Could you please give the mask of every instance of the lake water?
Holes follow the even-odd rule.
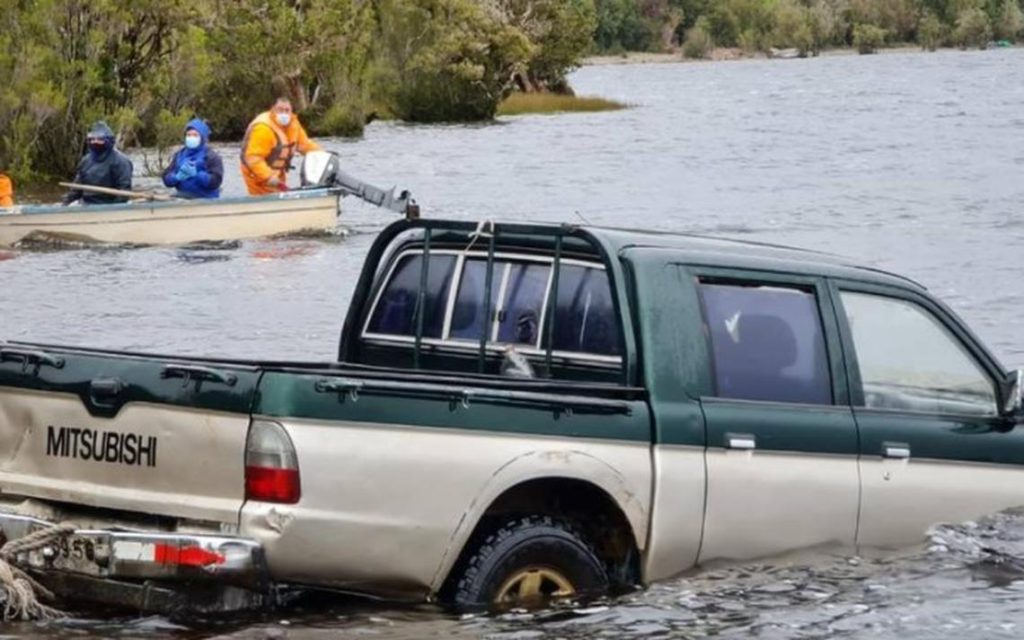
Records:
[[[839,253],[917,279],[950,303],[1008,366],[1024,365],[1017,315],[1024,305],[1024,49],[979,52],[900,53],[801,60],[587,67],[572,77],[577,92],[618,99],[634,106],[619,112],[514,118],[481,126],[411,126],[375,122],[361,140],[327,140],[325,146],[342,154],[346,170],[369,181],[411,189],[430,218],[568,221],[684,231],[780,243]],[[950,527],[932,546],[882,558],[822,554],[708,571],[586,610],[455,620],[428,608],[397,609],[350,601],[289,610],[254,620],[199,626],[164,620],[86,620],[11,629],[28,635],[121,636],[339,637],[645,638],[756,635],[763,637],[1019,637],[1024,619],[1024,518],[1006,514],[977,527]],[[345,201],[346,237],[247,242],[225,250],[111,249],[18,254],[0,263],[0,335],[6,338],[149,351],[271,359],[330,360],[363,257],[374,235],[394,217],[357,202]],[[234,162],[238,147],[226,146],[227,194],[244,193]]]

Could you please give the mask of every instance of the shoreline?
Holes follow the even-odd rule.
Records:
[[[764,52],[749,53],[738,47],[715,47],[708,58],[685,58],[680,51],[672,52],[628,52],[621,54],[587,56],[580,61],[580,66],[609,66],[639,64],[706,63],[748,60],[780,60],[793,58],[773,57]],[[906,43],[897,45],[882,47],[872,54],[859,54],[856,48],[850,47],[823,49],[816,56],[810,55],[806,58],[821,57],[835,57],[865,55],[883,55],[903,53],[932,53],[944,51],[960,51],[958,47],[941,47],[934,52],[926,50],[914,43]],[[1004,48],[1021,48],[1021,44]],[[989,47],[990,50],[998,47]]]

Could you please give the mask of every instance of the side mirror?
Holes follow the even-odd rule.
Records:
[[[1011,382],[1003,409],[1005,415],[1011,416],[1015,415],[1019,415],[1024,407],[1024,370],[1018,368],[1011,376]]]

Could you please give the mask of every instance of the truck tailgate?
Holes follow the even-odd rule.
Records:
[[[0,489],[2,493],[103,508],[224,523],[236,523],[244,497],[244,453],[251,405],[260,373],[256,367],[200,363],[158,357],[124,355],[29,345],[0,344]]]

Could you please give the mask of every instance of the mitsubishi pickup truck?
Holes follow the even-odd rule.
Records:
[[[1021,373],[1006,370],[957,316],[921,286],[905,278],[817,252],[691,236],[578,226],[409,220],[387,226],[370,249],[343,327],[336,363],[274,362],[184,358],[17,342],[0,342],[0,530],[5,541],[61,523],[74,525],[58,542],[20,554],[16,560],[61,594],[155,610],[194,601],[218,610],[269,603],[294,588],[330,590],[390,599],[440,602],[462,611],[598,596],[669,578],[708,563],[759,558],[807,547],[891,547],[918,542],[933,523],[964,520],[1024,503]]]

